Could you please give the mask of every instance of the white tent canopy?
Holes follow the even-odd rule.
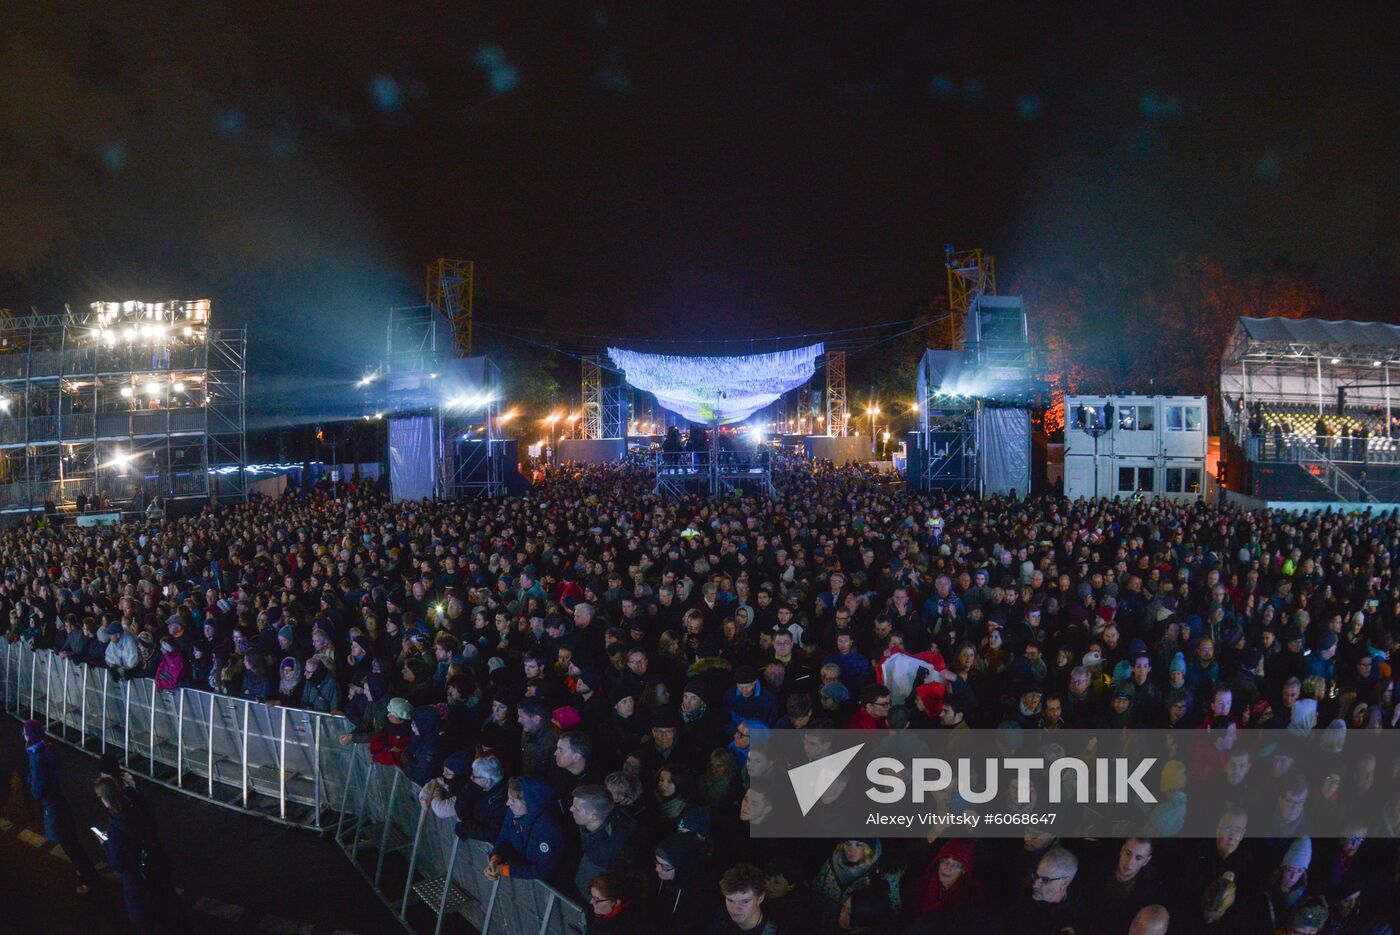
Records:
[[[647,354],[616,348],[608,348],[609,359],[624,373],[626,381],[636,389],[652,393],[663,407],[692,422],[728,424],[741,421],[774,402],[783,394],[810,380],[814,376],[816,359],[824,352],[824,344],[819,344],[766,354],[722,357],[696,357]]]

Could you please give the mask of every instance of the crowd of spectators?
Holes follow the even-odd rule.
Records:
[[[1400,616],[1400,517],[1254,512],[1196,502],[945,499],[874,481],[859,468],[802,465],[777,469],[777,496],[712,502],[655,498],[652,473],[632,467],[559,467],[525,497],[451,502],[395,502],[355,485],[106,528],[12,528],[0,532],[0,605],[9,638],[127,677],[346,715],[343,744],[366,743],[374,761],[401,767],[421,788],[424,809],[493,849],[482,874],[548,881],[588,907],[591,933],[1001,932],[1014,933],[1385,933],[1396,912],[1400,802],[1393,762],[1323,773],[1281,741],[1315,730],[1394,730],[1392,665]],[[762,835],[784,765],[748,751],[768,729],[801,729],[811,759],[830,750],[829,730],[988,729],[1010,722],[1033,728],[1222,727],[1239,732],[1225,769],[1248,783],[1252,794],[1220,816],[1215,840],[1167,840],[1148,822],[1127,840],[1061,840],[1034,831],[1016,840],[967,840],[936,830],[926,838],[783,842]],[[894,706],[880,664],[896,653],[914,654],[941,674]],[[1351,831],[1341,839],[1310,838],[1308,815],[1343,807]]]

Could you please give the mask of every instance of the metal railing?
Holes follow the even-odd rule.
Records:
[[[370,762],[366,751],[360,750],[354,759],[346,785],[335,837],[347,856],[407,926],[409,910],[421,902],[436,918],[435,934],[452,913],[460,914],[482,935],[533,933],[540,935],[577,935],[586,929],[586,911],[555,888],[539,881],[486,878],[483,872],[491,850],[490,842],[458,838],[454,819],[439,819],[420,804],[419,789],[400,769]],[[397,874],[385,862],[396,854],[407,860],[407,873]]]
[[[18,642],[0,646],[0,676],[5,710],[17,717],[38,719],[52,735],[92,754],[117,753],[128,770],[190,794],[286,823],[321,828],[327,811],[341,799],[350,757],[335,739],[350,726],[344,718],[295,708],[276,707],[187,688],[159,692],[150,678],[117,679],[107,669],[75,663],[47,650],[35,651]]]
[[[353,727],[344,717],[263,704],[188,688],[159,692],[150,678],[117,679],[106,669],[71,662],[48,650],[32,650],[20,643],[0,643],[0,699],[7,714],[39,720],[50,734],[92,755],[116,752],[127,770],[189,795],[273,821],[321,830],[333,828],[341,849],[410,932],[409,909],[420,903],[435,916],[435,933],[452,914],[459,914],[484,935],[508,933],[577,934],[586,929],[586,911],[549,885],[534,881],[484,878],[490,844],[458,839],[453,819],[438,819],[420,805],[419,788],[399,768],[371,762],[366,744],[340,745],[337,737]]]

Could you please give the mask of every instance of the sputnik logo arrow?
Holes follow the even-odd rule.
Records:
[[[865,745],[861,743],[852,747],[787,771],[803,816],[807,815],[810,811]]]

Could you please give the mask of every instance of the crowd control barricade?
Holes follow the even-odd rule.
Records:
[[[344,717],[256,703],[188,688],[159,692],[150,678],[118,679],[105,669],[70,662],[48,651],[0,641],[0,703],[13,717],[39,720],[53,736],[91,754],[115,753],[128,771],[193,796],[286,824],[334,831],[337,843],[381,898],[410,930],[426,932],[420,921],[430,918],[434,934],[457,915],[483,935],[581,935],[586,929],[586,912],[571,897],[539,881],[486,878],[483,873],[491,850],[488,842],[458,839],[453,819],[439,819],[421,806],[417,787],[400,768],[371,762],[366,744],[341,745],[338,738],[352,727]]]
[[[292,708],[276,707],[187,688],[159,692],[150,678],[118,679],[107,669],[75,663],[46,650],[35,651],[18,642],[0,645],[0,676],[5,710],[16,717],[40,720],[52,735],[92,754],[115,753],[128,771],[194,795],[290,824],[321,828],[329,813],[342,806],[345,773],[354,756],[336,741],[350,726],[343,717]]]
[[[361,745],[348,772],[337,838],[347,856],[406,925],[425,918],[432,920],[434,935],[454,913],[461,916],[482,935],[580,935],[586,930],[586,911],[559,890],[537,881],[503,878],[488,880],[483,873],[491,851],[490,842],[460,839],[455,832],[456,820],[439,818],[420,804],[419,787],[395,767],[373,763]]]

